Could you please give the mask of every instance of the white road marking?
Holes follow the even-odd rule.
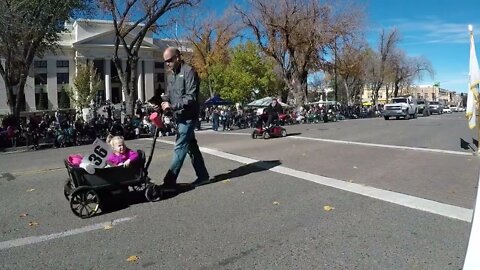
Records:
[[[423,148],[404,146],[392,145],[369,143],[351,141],[335,140],[331,139],[315,138],[300,136],[287,136],[287,138],[305,140],[319,141],[324,142],[341,144],[354,145],[373,147],[385,148],[403,150],[407,150],[427,152],[436,153],[449,154],[465,156],[473,156],[475,153],[457,151],[438,149]],[[215,132],[215,134],[228,135],[238,135],[249,136],[252,135],[247,133],[231,132],[219,133]]]
[[[269,169],[271,171],[301,179],[342,190],[380,200],[415,209],[467,222],[471,222],[473,214],[473,210],[434,201],[399,193],[367,186],[326,177],[281,166],[277,166]],[[251,164],[260,161],[251,158],[240,156],[209,148],[204,147],[200,147],[201,151],[208,154],[245,164]],[[173,145],[174,142],[166,140],[160,139],[157,141],[164,143]]]
[[[390,145],[381,144],[367,143],[351,141],[347,141],[328,139],[314,138],[299,136],[288,136],[287,138],[307,140],[310,140],[326,142],[341,144],[358,145],[363,146],[367,146],[385,148],[404,150],[409,150],[427,152],[439,153],[459,155],[466,156],[473,156],[474,153],[455,151],[449,150],[435,149],[423,148],[404,146]]]
[[[39,236],[34,236],[22,238],[6,241],[0,242],[0,250],[9,249],[15,247],[24,246],[52,240],[69,236],[75,235],[105,228],[105,226],[109,225],[113,226],[123,222],[130,221],[136,217],[126,217],[124,218],[116,219],[110,222],[99,223],[87,226],[80,228],[52,234]]]

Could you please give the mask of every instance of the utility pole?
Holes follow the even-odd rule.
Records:
[[[337,49],[336,38],[335,36],[334,43],[334,82],[335,100],[335,104],[338,100],[338,96],[337,81]]]

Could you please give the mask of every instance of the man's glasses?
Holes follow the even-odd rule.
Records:
[[[166,63],[170,63],[174,61],[174,58],[177,56],[172,56],[172,57],[164,61]]]

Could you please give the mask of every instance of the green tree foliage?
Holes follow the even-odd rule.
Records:
[[[35,56],[42,57],[46,51],[52,51],[56,49],[60,37],[60,33],[64,30],[64,22],[76,15],[83,15],[80,11],[86,11],[92,1],[90,0],[0,0],[0,58],[4,58],[4,62],[0,64],[0,73],[5,83],[5,87],[7,91],[7,102],[13,115],[18,118],[21,110],[25,105],[23,97],[27,77],[32,63]]]
[[[98,91],[101,87],[102,83],[99,76],[93,66],[93,61],[88,64],[79,64],[77,67],[77,73],[74,79],[74,89],[67,87],[66,86],[65,90],[68,95],[74,106],[81,110],[81,109],[89,107],[90,102],[94,99]]]
[[[279,94],[281,89],[277,88],[279,85],[278,79],[274,71],[274,64],[260,52],[259,46],[251,42],[246,42],[248,43],[239,45],[231,50],[230,55],[230,63],[226,64],[217,64],[212,67],[212,82],[213,88],[217,94],[224,98],[241,103],[250,101],[253,99],[266,96]]]

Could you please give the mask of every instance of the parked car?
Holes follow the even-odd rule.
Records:
[[[451,111],[450,107],[445,107],[442,109],[442,113],[446,113],[451,114],[452,113],[452,109]]]
[[[389,104],[385,104],[383,113],[384,119],[389,121],[390,117],[396,117],[397,120],[399,117],[403,117],[407,120],[411,118],[417,118],[417,100],[411,96],[400,96],[398,97],[394,97]]]
[[[434,113],[439,114],[443,114],[443,105],[436,101],[432,101],[432,103],[431,101],[429,106],[430,110],[431,115],[432,114]]]
[[[429,116],[430,114],[429,104],[428,100],[423,99],[419,99],[418,101],[417,99],[417,113],[424,116]]]

